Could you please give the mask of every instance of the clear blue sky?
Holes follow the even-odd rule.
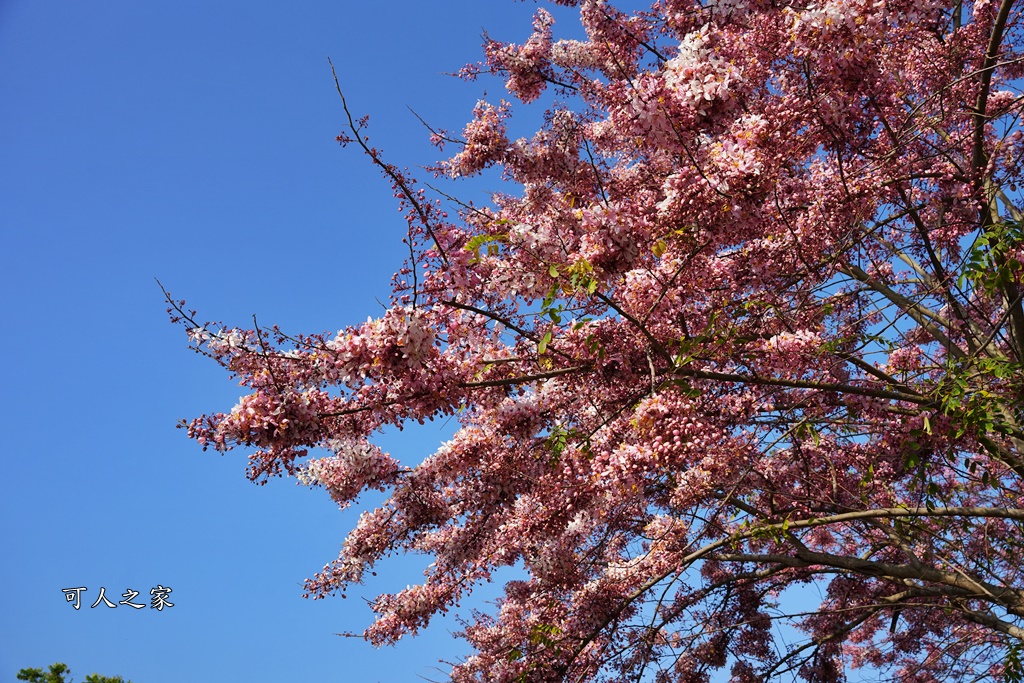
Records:
[[[371,115],[371,136],[396,164],[419,166],[438,156],[407,105],[433,124],[458,130],[486,88],[495,101],[502,94],[496,81],[469,84],[442,75],[480,57],[481,29],[499,38],[522,40],[529,34],[534,3],[470,0],[287,3],[177,0],[106,0],[102,3],[0,0],[0,193],[3,383],[4,475],[0,483],[3,561],[0,568],[0,681],[13,681],[17,669],[65,661],[79,681],[92,671],[148,683],[190,681],[377,681],[443,679],[435,663],[464,651],[449,635],[457,623],[439,620],[424,637],[384,651],[333,634],[366,626],[371,612],[360,598],[416,582],[424,560],[396,561],[382,571],[378,583],[333,600],[301,600],[301,581],[335,557],[356,512],[339,513],[327,497],[281,479],[259,488],[244,480],[244,453],[205,454],[173,426],[178,419],[232,407],[241,392],[217,366],[187,350],[183,331],[169,324],[155,276],[207,318],[245,326],[253,315],[294,332],[332,331],[381,311],[374,297],[386,300],[390,275],[401,264],[403,225],[387,185],[360,153],[335,144],[343,120],[326,59],[333,58],[353,108]],[[115,604],[129,587],[147,596],[156,585],[172,588],[173,609],[89,608],[103,587]],[[411,462],[435,448],[436,433],[386,443]],[[78,612],[65,600],[62,588],[86,586]]]

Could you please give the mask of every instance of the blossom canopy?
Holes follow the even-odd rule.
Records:
[[[423,583],[376,599],[366,639],[386,645],[423,628],[504,567],[522,568],[492,613],[472,613],[463,632],[474,653],[451,668],[451,681],[707,681],[719,669],[739,683],[785,677],[832,683],[859,666],[897,681],[1022,680],[1024,472],[1024,214],[1020,211],[1022,10],[1015,2],[915,0],[662,0],[630,14],[598,0],[559,0],[577,9],[586,39],[557,39],[554,15],[541,7],[523,43],[486,39],[483,62],[464,68],[463,76],[503,78],[510,101],[479,102],[461,135],[435,129],[432,140],[455,151],[432,171],[455,179],[498,167],[508,188],[485,207],[436,196],[368,144],[365,121],[349,115],[340,142],[363,150],[391,183],[408,219],[407,257],[387,312],[330,336],[202,325],[181,301],[168,300],[195,348],[227,367],[250,392],[230,411],[196,418],[186,428],[206,448],[247,447],[253,481],[284,474],[325,490],[344,508],[369,488],[387,494],[380,507],[364,511],[337,558],[305,583],[314,598],[344,591],[390,553],[411,551],[427,558]],[[452,416],[459,422],[455,436],[415,462],[401,462],[373,443],[379,429]],[[511,139],[509,122],[526,105],[546,108],[542,127],[530,138]],[[812,612],[793,613],[784,591],[812,585],[821,593]],[[777,644],[777,623],[790,624],[804,636]]]

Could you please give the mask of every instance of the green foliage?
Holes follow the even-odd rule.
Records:
[[[480,257],[480,248],[486,245],[488,255],[497,255],[499,248],[498,244],[507,241],[508,237],[507,233],[499,234],[485,234],[475,236],[468,241],[464,248],[468,251],[472,251],[474,255],[472,262],[478,261]]]
[[[801,441],[812,441],[816,447],[821,445],[821,434],[817,427],[804,419],[793,426],[793,436]]]
[[[696,398],[702,395],[702,389],[695,387],[686,379],[677,378],[670,381],[669,385],[677,390],[685,396],[689,398]]]
[[[108,677],[95,674],[90,674],[85,678],[85,683],[131,683],[131,681],[125,681],[121,676],[112,677]]]
[[[64,673],[70,674],[69,668],[64,663],[56,663],[49,666],[49,672],[44,673],[42,669],[34,669],[28,668],[20,670],[17,675],[17,680],[28,681],[31,683],[65,683]]]
[[[535,645],[540,645],[544,647],[552,647],[558,644],[554,637],[561,634],[561,629],[552,624],[535,624],[531,629],[530,638],[530,642]]]
[[[543,300],[540,315],[549,317],[553,323],[558,324],[561,322],[561,313],[565,307],[561,304],[556,305],[555,301],[559,290],[559,286],[555,284],[549,291]]]
[[[947,366],[947,373],[936,389],[936,397],[944,414],[957,416],[958,427],[954,437],[959,438],[968,433],[973,433],[982,436],[995,433],[1005,435],[1012,433],[1013,429],[1006,419],[1008,411],[1015,411],[1019,406],[1008,404],[1005,397],[993,390],[992,385],[1006,382],[1020,376],[1022,371],[1021,364],[1002,358],[979,357],[966,360],[951,360]]]
[[[538,355],[543,355],[546,353],[547,347],[550,342],[552,338],[552,332],[548,330],[538,344]]]
[[[561,629],[552,624],[534,624],[530,630],[529,641],[531,646],[543,648],[556,648],[560,645],[556,637],[563,633]],[[536,662],[528,666],[526,670],[517,677],[517,683],[525,683],[531,679],[529,675],[536,667]],[[521,648],[513,648],[508,656],[508,660],[512,662],[522,659],[526,654]]]
[[[1021,659],[1022,649],[1022,644],[1018,641],[1014,641],[1008,646],[1004,668],[1003,678],[1006,683],[1024,683],[1024,664]]]
[[[589,458],[591,445],[588,437],[574,428],[567,428],[562,424],[555,424],[544,441],[544,446],[550,456],[549,463],[552,467],[558,464],[566,448],[575,442],[579,451]]]
[[[17,675],[18,680],[33,683],[71,683],[70,670],[66,664],[56,663],[49,666],[49,671],[45,672],[41,669],[26,668],[19,671]],[[131,683],[131,681],[125,681],[121,676],[110,677],[94,674],[88,674],[84,683]]]
[[[593,266],[585,259],[582,258],[568,268],[568,272],[570,276],[570,291],[574,292],[579,291],[585,291],[587,295],[592,295],[596,290],[598,282],[594,274]]]
[[[1024,225],[1014,221],[1008,221],[991,225],[976,239],[967,259],[959,281],[961,288],[967,279],[977,288],[989,294],[1011,283],[1014,274],[1022,269],[1022,264],[1014,258],[1008,258],[1009,251],[1024,242]]]
[[[681,368],[689,364],[710,345],[714,345],[727,340],[734,335],[734,328],[727,323],[723,324],[717,324],[719,317],[719,311],[712,311],[703,329],[698,335],[681,338],[677,340],[675,349],[676,353],[674,361],[677,368]],[[744,308],[739,315],[746,315]]]

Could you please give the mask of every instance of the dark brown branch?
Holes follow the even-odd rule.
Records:
[[[352,132],[357,143],[371,159],[392,181],[399,188],[418,214],[420,221],[430,238],[434,243],[445,264],[449,264],[447,254],[433,232],[429,219],[415,194],[401,174],[390,164],[386,163],[380,158],[378,153],[368,145],[360,132],[360,128],[354,120],[342,91],[333,63],[328,59],[338,94],[341,99],[344,111],[347,118],[349,128]],[[410,249],[412,239],[410,234]]]
[[[844,384],[831,383],[794,379],[785,379],[698,370],[685,366],[674,369],[671,373],[678,376],[745,384],[775,386],[791,388],[801,388],[866,396],[896,401],[904,401],[926,406],[934,406],[934,400],[915,394],[909,394]]]
[[[508,378],[462,383],[456,385],[462,388],[475,388],[505,386],[511,386],[524,384],[539,380],[548,379],[580,371],[586,370],[587,366],[576,366],[574,367],[564,368],[535,374],[512,377]]]
[[[490,311],[467,304],[460,303],[453,300],[440,301],[441,304],[481,315],[495,322],[497,322],[514,331],[525,338],[535,342],[537,341],[537,336],[521,328],[504,318]]]

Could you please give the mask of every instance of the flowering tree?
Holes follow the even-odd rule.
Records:
[[[506,126],[514,104],[480,102],[461,136],[435,130],[433,140],[456,151],[434,171],[459,178],[497,165],[511,188],[486,207],[458,204],[457,217],[366,142],[364,121],[351,118],[340,142],[361,147],[390,180],[407,214],[409,261],[396,277],[391,308],[381,317],[328,336],[202,326],[180,301],[168,301],[197,349],[222,363],[252,391],[229,412],[200,417],[186,427],[204,448],[248,447],[253,481],[284,473],[326,491],[344,508],[367,488],[389,494],[382,506],[364,512],[338,557],[305,585],[314,598],[345,590],[387,554],[408,550],[430,558],[422,584],[377,599],[366,639],[381,645],[415,633],[504,566],[524,569],[491,614],[474,614],[463,632],[475,653],[452,668],[452,681],[701,681],[722,668],[737,682],[796,677],[837,682],[854,666],[900,681],[1021,680],[1024,603],[1021,533],[1024,528],[1024,214],[1018,206],[1024,132],[1021,128],[1022,10],[1014,2],[925,0],[661,0],[649,11],[629,15],[597,0],[559,0],[578,9],[587,40],[555,40],[552,14],[539,8],[530,37],[519,45],[487,40],[485,60],[464,75],[497,74],[524,106],[554,91],[542,128],[530,139],[510,140]],[[398,462],[371,441],[380,427],[456,415],[461,428],[422,462]],[[783,592],[792,587],[814,590],[821,602],[811,613],[793,613]],[[794,625],[805,637],[774,643],[778,622]]]

